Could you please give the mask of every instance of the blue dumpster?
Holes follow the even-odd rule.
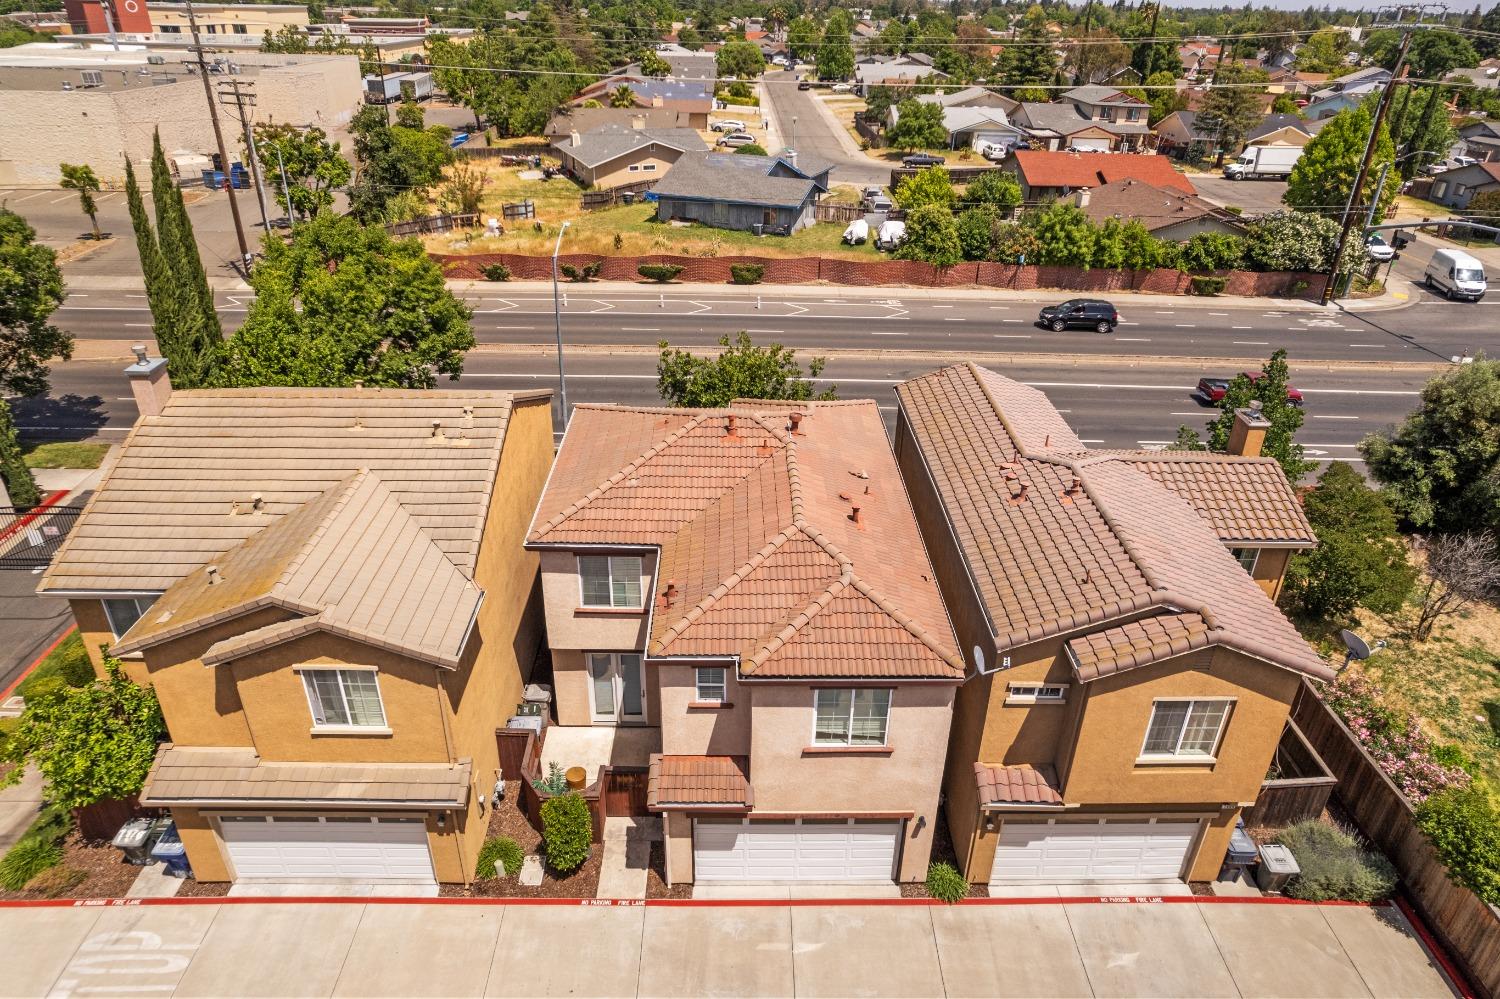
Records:
[[[191,877],[192,873],[186,856],[185,847],[181,840],[173,822],[162,834],[151,851],[151,859],[164,863],[164,873],[171,876],[185,878]]]
[[[209,169],[211,170],[202,170],[202,180],[205,187],[214,190],[222,189],[224,181],[224,175],[222,171]]]

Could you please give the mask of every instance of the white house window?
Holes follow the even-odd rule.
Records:
[[[815,691],[815,708],[814,745],[883,746],[886,742],[892,691],[887,688],[856,688],[852,689],[819,689]]]
[[[1006,704],[1061,703],[1066,699],[1066,684],[1044,684],[1010,683],[1007,689]]]
[[[1247,573],[1254,574],[1260,549],[1252,548],[1233,548],[1230,553],[1237,560]]]
[[[639,556],[629,557],[579,556],[579,563],[582,591],[582,604],[587,607],[599,607],[637,609],[642,608],[642,560]]]
[[[641,166],[641,170],[644,172],[654,172],[657,168],[657,164],[653,163],[649,163]]]
[[[302,675],[315,727],[384,727],[386,723],[375,672],[366,670],[319,669],[302,671]]]
[[[1444,196],[1447,190],[1447,181],[1439,181],[1434,186],[1432,194],[1436,198],[1440,198]]]
[[[698,667],[696,671],[696,700],[700,702],[723,702],[726,698],[726,669],[722,667]]]
[[[1232,703],[1228,700],[1159,700],[1154,703],[1152,716],[1141,755],[1145,757],[1180,757],[1213,759]]]
[[[102,601],[111,631],[115,639],[122,638],[157,600],[156,596],[130,598],[110,598]]]

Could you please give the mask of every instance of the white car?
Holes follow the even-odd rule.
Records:
[[[851,93],[853,88],[850,84],[844,83],[834,84],[830,89],[832,93],[844,94]]]
[[[1372,260],[1379,263],[1389,262],[1393,259],[1395,251],[1383,238],[1379,233],[1370,233],[1366,240],[1367,255]]]
[[[743,121],[731,119],[726,119],[715,122],[710,126],[713,131],[724,133],[742,132],[746,130],[747,126]]]
[[[754,136],[744,132],[735,132],[722,136],[718,141],[718,145],[733,148],[755,144],[757,141]]]

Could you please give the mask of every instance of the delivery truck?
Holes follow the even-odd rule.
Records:
[[[1248,146],[1234,161],[1224,167],[1224,176],[1229,179],[1239,180],[1269,178],[1282,179],[1289,177],[1295,164],[1304,150],[1301,146],[1266,145],[1260,146]]]

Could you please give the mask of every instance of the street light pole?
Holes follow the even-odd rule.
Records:
[[[561,408],[562,428],[566,430],[569,414],[567,401],[558,283],[558,257],[563,236],[570,223],[565,220],[560,227],[552,257],[552,279],[554,298],[554,309]]]

